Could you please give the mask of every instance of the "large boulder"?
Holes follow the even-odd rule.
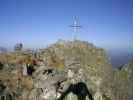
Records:
[[[132,91],[133,87],[132,82],[133,84],[133,63],[131,62],[122,66],[118,69],[112,69],[112,66],[108,57],[105,50],[85,41],[73,40],[75,41],[68,41],[60,40],[44,49],[30,50],[33,52],[25,51],[21,51],[22,47],[23,46],[16,45],[16,48],[20,48],[20,49],[16,49],[17,51],[5,53],[0,53],[0,63],[1,61],[0,69],[1,67],[0,74],[0,80],[4,81],[6,89],[2,89],[0,96],[4,96],[10,93],[14,100],[55,100],[65,98],[65,100],[77,100],[78,97],[82,100],[88,97],[86,95],[88,92],[89,100],[95,99],[93,100],[132,100],[133,96],[133,92]],[[35,70],[32,75],[27,75],[27,63],[33,66]]]
[[[95,46],[94,45],[84,41],[79,41],[77,40],[73,41],[69,41],[59,40],[58,42],[54,44],[49,46],[45,49],[40,54],[44,60],[45,64],[46,62],[45,66],[41,67],[41,70],[39,68],[36,71],[40,70],[40,71],[36,78],[38,79],[40,76],[40,80],[36,82],[39,82],[43,85],[39,85],[39,87],[35,87],[37,88],[41,88],[40,87],[46,90],[48,90],[47,81],[49,86],[51,87],[60,81],[64,81],[60,84],[64,84],[63,88],[66,88],[61,91],[65,91],[68,88],[70,84],[75,84],[79,82],[84,82],[87,86],[90,91],[91,91],[92,95],[95,95],[95,93],[100,92],[101,96],[104,95],[109,98],[113,98],[113,95],[109,93],[113,92],[110,89],[113,84],[113,72],[112,67],[108,58],[106,55],[105,51],[101,48],[99,48]],[[53,77],[52,74],[42,74],[48,69],[50,69],[55,71]]]
[[[133,91],[132,93],[133,89],[133,83],[132,85],[133,81],[133,61],[128,61],[130,62],[119,67],[119,69],[115,70],[114,81],[115,86],[114,90],[115,96],[117,100],[132,100],[133,96]]]

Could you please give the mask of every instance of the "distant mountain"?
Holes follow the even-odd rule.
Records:
[[[0,47],[0,53],[3,52],[7,52],[7,48],[3,47]]]
[[[116,68],[124,64],[130,62],[128,61],[133,60],[133,52],[129,51],[125,51],[113,50],[108,50],[107,52],[109,57],[110,57],[113,67]]]

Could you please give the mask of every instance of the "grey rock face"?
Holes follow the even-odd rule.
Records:
[[[38,76],[36,80],[37,80],[37,84],[40,84],[35,88],[41,88],[44,90],[42,91],[47,91],[47,93],[42,93],[41,96],[41,100],[42,98],[42,94],[44,97],[44,99],[49,99],[48,95],[51,95],[52,90],[54,92],[52,93],[57,95],[56,96],[54,94],[51,98],[57,99],[62,92],[66,91],[68,87],[72,84],[76,84],[80,82],[82,82],[86,84],[88,88],[91,92],[93,96],[97,93],[97,91],[101,93],[101,96],[106,93],[108,93],[108,91],[107,87],[109,88],[112,83],[108,84],[108,81],[113,80],[112,69],[110,62],[109,62],[104,50],[100,48],[97,48],[91,44],[90,44],[86,42],[82,42],[77,40],[75,41],[65,41],[61,40],[56,43],[52,45],[51,45],[45,50],[43,59],[45,59],[44,62],[47,62],[47,65],[41,67],[36,70],[36,71],[40,70],[39,74],[34,76]],[[44,71],[47,70],[52,70],[51,73],[46,72],[44,75]],[[60,86],[58,88],[57,86],[58,82],[60,82]],[[66,98],[70,98],[71,96],[66,97]],[[111,95],[110,98],[112,98]],[[39,81],[38,79],[39,77]]]
[[[88,100],[86,93],[87,89],[88,91],[90,100],[92,95],[94,100],[132,100],[133,96],[132,92],[133,86],[132,84],[133,80],[132,76],[133,76],[132,62],[123,66],[118,70],[113,70],[110,62],[105,52],[102,48],[98,48],[88,42],[75,40],[76,41],[68,41],[60,40],[52,45],[51,45],[44,49],[39,49],[35,51],[28,53],[25,51],[11,53],[0,56],[4,58],[4,70],[2,68],[0,75],[0,79],[8,83],[6,86],[10,92],[14,98],[13,100],[57,100],[64,97],[64,100],[77,100],[77,98],[85,97]],[[31,76],[28,75],[26,65],[32,65],[35,70]],[[4,92],[1,92],[1,97]],[[9,65],[6,68],[5,65]],[[8,59],[4,57],[8,57]]]
[[[118,97],[115,99],[124,100],[132,100],[133,96],[133,91],[132,93],[133,89],[133,83],[132,85],[133,81],[133,61],[131,61],[127,64],[123,65],[118,69],[115,71],[115,74],[114,77],[115,75],[114,79],[115,89],[114,88],[115,93],[115,97]]]

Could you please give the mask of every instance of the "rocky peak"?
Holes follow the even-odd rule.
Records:
[[[77,40],[71,41],[59,40],[54,44],[50,45],[46,48],[42,49],[38,49],[37,51],[33,51],[29,53],[25,51],[16,52],[12,52],[0,55],[2,60],[1,61],[1,65],[2,67],[0,75],[0,79],[3,82],[1,86],[8,84],[6,87],[10,92],[11,97],[13,97],[13,100],[70,100],[78,100],[76,99],[82,100],[88,97],[91,100],[126,100],[119,97],[120,93],[123,94],[122,89],[126,89],[127,92],[131,88],[128,88],[133,86],[130,83],[130,78],[132,79],[131,75],[132,71],[130,69],[133,63],[130,63],[123,68],[124,72],[122,72],[119,70],[114,71],[104,49],[96,47],[92,44],[85,41],[81,41]],[[1,97],[6,96],[4,91],[8,91],[3,89],[0,93]],[[126,78],[129,83],[129,87],[123,82]],[[122,95],[123,98],[132,97],[130,92],[128,96]],[[119,83],[116,81],[120,79]],[[26,72],[29,71],[30,75]],[[121,76],[122,75],[125,77],[121,78]],[[117,88],[121,86],[121,89]],[[131,98],[127,100],[132,100]],[[126,72],[126,74],[122,74]]]

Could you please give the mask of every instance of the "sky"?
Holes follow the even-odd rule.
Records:
[[[111,56],[114,55],[121,55],[120,51],[121,52],[129,52],[125,55],[133,54],[133,17],[133,0],[0,0],[0,46],[4,47],[11,48],[17,43],[23,43],[26,48],[41,48],[53,43],[59,39],[71,40],[76,39],[82,40],[90,42],[99,47],[105,48],[106,50],[110,52]],[[74,16],[78,16],[77,17],[82,27],[79,32],[75,33],[72,30],[69,26],[72,25]]]

